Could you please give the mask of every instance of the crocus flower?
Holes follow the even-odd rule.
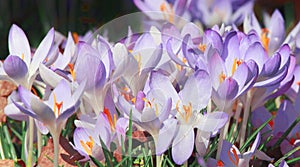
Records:
[[[13,81],[17,85],[21,85],[28,89],[30,89],[32,85],[37,74],[36,72],[38,68],[40,63],[42,63],[47,56],[49,51],[51,48],[54,38],[54,28],[50,29],[46,36],[42,41],[32,57],[29,43],[27,38],[25,34],[22,29],[17,26],[18,25],[13,24],[10,30],[9,35],[9,43],[8,43],[10,55],[6,58],[3,64],[0,76],[3,79],[7,79]]]
[[[243,24],[245,33],[249,33],[251,30],[255,30],[260,37],[260,39],[269,56],[273,54],[284,44],[289,44],[290,48],[294,48],[296,44],[295,44],[297,36],[300,30],[300,24],[297,24],[293,30],[286,37],[285,30],[285,22],[283,17],[279,11],[280,10],[275,10],[272,15],[270,19],[266,19],[265,23],[266,27],[265,28],[261,27],[254,13],[251,14],[246,17]]]
[[[95,132],[96,129],[92,129],[80,127],[77,127],[75,130],[73,135],[74,139],[74,147],[80,154],[84,156],[84,159],[80,160],[81,161],[85,161],[90,159],[89,156],[92,156],[98,160],[103,160],[104,158],[104,156],[102,148],[100,142],[99,136],[97,136]]]
[[[177,122],[174,118],[170,117],[172,102],[171,97],[167,98],[163,93],[163,87],[157,89],[151,89],[147,91],[143,92],[144,91],[139,91],[137,95],[130,98],[130,96],[123,94],[118,97],[117,107],[128,116],[130,115],[130,111],[132,111],[132,120],[139,126],[151,134],[154,139],[156,151],[156,154],[160,155],[167,149],[171,142],[172,138],[176,132],[176,128],[174,128]],[[152,82],[161,82],[161,80],[154,79]],[[150,76],[155,75],[153,71]],[[171,84],[168,86],[172,86]]]
[[[235,1],[229,1],[215,0],[211,1],[199,0],[192,0],[189,6],[189,10],[192,16],[193,21],[194,20],[199,21],[205,26],[210,28],[211,27],[216,24],[224,23],[228,25],[229,24],[240,24],[247,15],[248,14],[252,12],[254,1],[252,0],[245,0],[241,2]]]
[[[68,118],[75,112],[78,107],[80,102],[79,100],[82,94],[85,85],[84,83],[79,86],[73,94],[71,93],[71,89],[66,81],[62,80],[53,91],[50,95],[48,101],[42,101],[36,96],[22,86],[19,86],[18,91],[19,89],[19,96],[25,106],[23,106],[15,102],[14,103],[22,112],[42,122],[49,130],[52,135],[59,135],[65,124]]]
[[[258,147],[260,143],[260,133],[258,133],[254,142],[250,150],[244,153],[240,153],[239,149],[234,145],[227,141],[223,141],[222,149],[221,154],[220,160],[209,159],[207,164],[209,167],[218,166],[235,167],[239,167],[248,166],[251,159],[256,153]]]
[[[217,131],[224,126],[227,121],[228,117],[226,113],[222,112],[214,112],[203,115],[199,112],[206,107],[211,96],[212,87],[208,73],[202,70],[198,70],[191,75],[187,80],[182,90],[178,94],[173,86],[166,86],[168,85],[172,85],[167,77],[157,73],[152,75],[153,82],[149,84],[151,89],[157,89],[162,88],[163,94],[168,97],[172,98],[173,105],[178,123],[177,127],[178,129],[176,133],[172,142],[172,156],[176,164],[182,164],[189,158],[192,153],[194,146],[194,137],[195,139],[194,128],[199,129],[203,131],[212,133]]]
[[[185,13],[185,18],[189,18],[187,13],[184,12],[186,12],[186,8],[188,1],[186,0],[177,0],[172,2],[174,3],[169,3],[169,1],[165,0],[158,0],[154,1],[148,0],[143,1],[141,0],[134,0],[135,5],[143,12],[153,20],[162,20],[167,21],[171,23],[177,23],[178,19],[179,16],[183,16]]]

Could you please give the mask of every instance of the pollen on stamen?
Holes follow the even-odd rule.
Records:
[[[299,87],[300,85],[300,81],[297,81],[296,83]]]
[[[24,57],[24,53],[22,53],[22,60],[24,60],[25,56]]]

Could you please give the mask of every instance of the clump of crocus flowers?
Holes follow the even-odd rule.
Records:
[[[218,3],[208,4],[215,11],[211,14],[196,1],[177,0],[172,3],[162,0],[155,4],[151,1],[134,0],[136,4],[151,20],[154,15],[146,11],[161,12],[161,18],[157,18],[161,25],[146,27],[142,33],[133,33],[129,27],[127,35],[117,41],[110,41],[109,37],[100,34],[80,37],[71,33],[66,37],[56,36],[53,27],[48,33],[35,51],[31,51],[29,43],[23,30],[16,25],[12,25],[9,35],[9,55],[1,65],[0,79],[12,81],[18,88],[9,96],[9,103],[4,110],[6,115],[15,120],[27,122],[27,139],[22,143],[26,145],[27,165],[33,166],[33,156],[34,142],[50,132],[54,142],[53,166],[58,166],[59,150],[59,137],[65,129],[66,122],[71,120],[74,129],[68,132],[72,137],[70,144],[83,158],[78,160],[78,165],[88,163],[98,166],[105,165],[111,166],[118,165],[130,166],[138,164],[148,166],[192,165],[211,166],[283,166],[299,163],[300,147],[300,95],[299,90],[300,82],[298,46],[300,25],[297,25],[287,36],[284,27],[284,19],[278,10],[274,12],[265,28],[260,25],[252,11],[253,1],[245,1],[240,9],[236,3]],[[189,22],[177,27],[178,16],[186,17]],[[192,22],[200,21],[208,28],[204,30]],[[243,22],[242,31],[235,25]],[[222,26],[214,25],[220,21],[227,24]],[[197,15],[198,11],[202,11],[202,15]],[[42,144],[36,149],[40,151]]]

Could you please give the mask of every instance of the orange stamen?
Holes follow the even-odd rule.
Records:
[[[219,160],[217,162],[217,167],[224,167],[224,165],[223,161]]]
[[[70,72],[72,77],[75,82],[76,79],[76,74],[74,70],[74,64],[69,63],[68,66],[70,68]]]
[[[219,83],[221,83],[226,79],[226,75],[222,72],[219,76]]]
[[[114,120],[113,120],[109,110],[110,109],[104,108],[104,113],[106,116],[109,122],[111,129],[112,130],[114,131],[115,130],[116,116],[114,113]]]
[[[23,52],[22,55],[22,60],[24,60],[24,56],[25,57]]]
[[[79,41],[79,35],[75,32],[73,32],[72,35],[73,38],[76,45]]]
[[[231,151],[229,150],[228,153],[229,158],[232,163],[236,166],[238,166],[239,162],[239,159],[236,151],[233,147],[232,149],[231,147]],[[234,156],[234,160],[232,156],[231,156],[231,152],[232,150],[232,152]]]
[[[299,81],[295,83],[298,84],[296,85],[300,86],[300,81]]]
[[[206,45],[201,43],[198,45],[198,49],[203,52],[206,50]]]
[[[268,53],[268,47],[270,39],[267,37],[267,35],[269,32],[269,30],[265,28],[263,29],[262,30],[261,37],[261,41],[263,46]]]

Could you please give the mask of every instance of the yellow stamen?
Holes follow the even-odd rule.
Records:
[[[198,45],[198,49],[203,52],[205,52],[206,48],[206,45],[201,43]]]
[[[24,56],[25,57],[23,52],[22,55],[22,60],[24,60]]]
[[[70,68],[70,72],[72,77],[75,82],[76,79],[76,74],[74,70],[74,64],[69,63],[68,66]]]
[[[223,72],[223,70],[219,76],[219,83],[222,83],[226,78],[226,76]]]
[[[88,155],[92,155],[92,149],[94,146],[94,141],[92,137],[90,135],[89,137],[90,141],[88,141],[84,143],[84,141],[82,140],[80,140],[80,143],[84,150]]]
[[[160,5],[160,11],[163,12],[164,16],[164,18],[170,22],[170,23],[174,23],[174,15],[175,13],[171,4],[164,2]],[[169,5],[170,9],[168,9],[167,5]]]
[[[155,113],[157,117],[159,113],[158,109],[158,106],[155,102]]]
[[[261,37],[261,41],[263,46],[268,53],[268,48],[270,39],[267,37],[267,35],[269,32],[269,30],[265,28],[266,29],[262,29]]]
[[[183,107],[184,113],[181,112],[179,108],[179,105],[180,101],[178,100],[176,104],[175,108],[179,114],[186,122],[187,124],[189,120],[192,115],[192,105],[190,101],[188,105],[183,105]]]

